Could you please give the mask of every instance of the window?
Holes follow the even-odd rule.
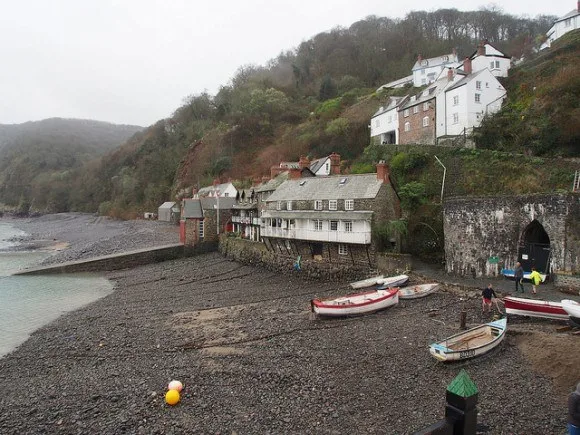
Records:
[[[409,109],[405,109],[404,112],[404,117],[408,117],[409,115]]]
[[[338,229],[338,221],[336,220],[331,220],[330,223],[330,230],[333,231],[337,231]]]
[[[404,127],[404,131],[406,132],[410,131],[410,124],[409,122],[405,122]]]
[[[229,193],[225,192],[227,193],[224,193],[224,197],[229,197]]]
[[[198,231],[199,235],[199,239],[203,239],[204,237],[204,221],[200,220],[199,223]]]
[[[497,61],[491,61],[490,64],[490,68],[493,69],[498,69],[500,68],[500,64],[499,60],[495,60]]]
[[[570,27],[571,25],[571,18],[567,18],[569,19],[566,19],[564,23],[565,27]]]
[[[454,96],[453,99],[453,104],[454,106],[459,104],[459,96]]]
[[[328,173],[330,170],[330,163],[327,162],[325,165],[325,171]]]
[[[292,210],[292,201],[287,201],[287,210]]]
[[[482,82],[480,81],[476,81],[476,88],[477,90],[481,90],[482,88]]]
[[[487,88],[489,88],[489,84],[487,81],[485,84],[486,89]]]
[[[453,124],[458,124],[459,122],[459,115],[458,113],[454,113],[453,116]]]
[[[277,201],[276,209],[278,210],[282,210],[282,201]]]
[[[344,221],[344,231],[347,232],[352,232],[353,230],[353,226],[352,221]]]
[[[322,231],[322,220],[314,220],[314,230],[317,231]]]
[[[418,106],[414,106],[413,108],[413,112],[414,114],[418,113],[419,109],[419,108]]]
[[[475,102],[477,103],[481,103],[481,94],[477,93],[475,93]]]
[[[329,200],[329,210],[337,210],[337,200]]]
[[[338,254],[341,255],[348,255],[348,246],[344,244],[339,244],[338,247]]]
[[[429,104],[428,102],[424,102],[423,105],[423,111],[425,111],[429,110]]]
[[[314,203],[314,209],[317,210],[322,210],[323,208],[322,200],[315,200]]]
[[[375,121],[375,127],[380,127],[380,121],[381,120],[377,119]]]
[[[347,210],[354,210],[354,200],[345,200],[344,205],[344,209]]]
[[[427,116],[425,116],[422,121],[423,127],[425,127],[429,126],[429,117]]]

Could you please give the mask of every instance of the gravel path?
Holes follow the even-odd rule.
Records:
[[[469,327],[490,319],[481,315],[478,297],[462,301],[453,291],[442,291],[368,316],[331,320],[311,319],[308,301],[314,297],[341,294],[347,291],[346,284],[305,282],[299,275],[283,276],[230,261],[216,253],[141,267],[107,274],[116,284],[116,291],[105,298],[63,317],[34,333],[28,341],[0,361],[0,434],[72,433],[131,433],[148,434],[187,433],[328,434],[359,433],[396,434],[411,433],[436,421],[444,416],[445,389],[463,367],[479,388],[479,427],[482,434],[565,434],[566,397],[520,350],[519,343],[533,343],[534,334],[526,332],[534,323],[517,322],[519,330],[509,334],[499,349],[473,361],[447,365],[438,363],[428,355],[428,343],[456,332],[462,306],[467,310]],[[169,380],[180,379],[185,385],[180,404],[170,408],[162,399]],[[122,242],[117,238],[87,245],[79,240],[76,246],[97,247],[101,253]],[[540,323],[537,334],[554,334],[555,322]],[[561,334],[567,346],[579,338]]]

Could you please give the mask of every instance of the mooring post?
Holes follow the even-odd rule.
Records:
[[[466,315],[467,315],[466,311],[462,310],[460,314],[460,329],[466,330]]]
[[[477,388],[463,368],[455,379],[451,382],[446,391],[446,406],[445,417],[453,420],[453,435],[476,435],[477,413],[478,392]]]

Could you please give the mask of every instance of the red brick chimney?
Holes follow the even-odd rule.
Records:
[[[270,176],[271,179],[275,178],[277,175],[283,171],[283,167],[282,169],[279,165],[277,167],[276,165],[271,167],[271,171]]]
[[[419,64],[421,63],[422,59],[423,59],[421,54],[418,54],[417,61]]]
[[[303,171],[299,168],[291,168],[288,170],[289,174],[289,178],[292,179],[297,179],[301,178],[301,171]]]
[[[269,181],[270,179],[270,178],[266,176],[262,176],[262,183],[265,183]]]
[[[472,74],[472,62],[471,58],[467,57],[466,57],[464,61],[463,68],[464,71],[467,75]]]
[[[379,180],[383,182],[384,183],[389,183],[389,172],[390,174],[389,168],[384,160],[382,160],[376,165],[377,171],[377,180]]]
[[[340,155],[336,153],[333,152],[329,157],[330,161],[330,175],[340,175]]]
[[[220,181],[217,177],[215,180],[214,178],[213,185],[215,187],[217,187],[220,183]]]
[[[454,72],[452,68],[448,68],[447,75],[448,81],[452,81],[454,76]]]
[[[486,52],[485,51],[485,41],[481,41],[477,48],[477,55],[480,56],[485,56]]]
[[[309,168],[310,164],[308,157],[304,156],[300,156],[299,163],[299,167],[300,169]]]
[[[258,186],[261,182],[261,178],[259,177],[254,177],[253,180],[253,186]]]

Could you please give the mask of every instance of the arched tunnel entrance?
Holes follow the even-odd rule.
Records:
[[[536,267],[539,272],[549,274],[550,272],[550,258],[551,254],[550,243],[550,238],[542,225],[538,221],[534,219],[524,230],[521,237],[518,255],[518,259],[525,271],[531,271],[532,267]]]

